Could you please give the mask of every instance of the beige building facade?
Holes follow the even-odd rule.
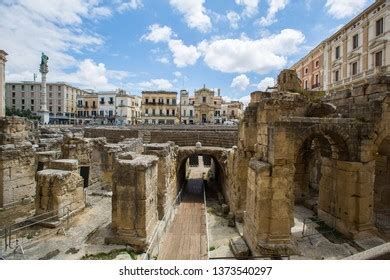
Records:
[[[161,125],[171,125],[179,123],[178,112],[177,96],[177,92],[159,91],[142,91],[142,124]]]
[[[0,117],[5,117],[6,113],[5,106],[5,66],[7,53],[5,51],[1,50],[0,51]]]
[[[204,86],[202,89],[195,91],[194,101],[195,117],[195,122],[198,124],[215,124],[222,123],[221,118],[221,111],[222,99],[220,96],[219,91],[216,97],[214,90],[209,89]]]
[[[61,123],[74,122],[77,115],[77,108],[76,104],[77,96],[80,95],[88,94],[88,92],[72,86],[68,84],[60,82],[55,83],[47,83],[47,107],[50,113],[50,121]],[[6,107],[27,111],[30,110],[33,114],[37,114],[40,109],[40,98],[41,84],[38,82],[31,82],[28,81],[24,82],[14,82],[6,83]]]

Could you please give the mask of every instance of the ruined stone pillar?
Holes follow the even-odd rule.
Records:
[[[326,222],[329,226],[334,227],[340,232],[351,238],[356,238],[363,232],[373,230],[373,210],[374,206],[373,197],[375,169],[375,161],[366,163],[356,162],[348,162],[332,159],[323,158],[322,169],[322,177],[320,183],[320,187],[318,211],[319,218]]]
[[[141,156],[133,153],[126,153],[119,156],[114,166],[113,181],[112,214],[112,224],[113,236],[107,237],[105,242],[109,243],[130,245],[139,250],[145,249],[157,224],[158,220],[157,212],[158,160],[157,156],[145,155]]]
[[[171,206],[177,194],[176,185],[176,161],[177,149],[172,141],[171,143],[157,144],[151,144],[145,145],[145,149],[144,154],[150,155],[154,155],[158,157],[158,175],[157,198],[158,219],[161,220],[167,212]]]
[[[48,213],[49,216],[57,214],[56,218],[60,220],[65,217],[68,213],[72,214],[81,210],[85,207],[85,202],[83,186],[83,180],[79,173],[78,164],[78,160],[55,160],[50,163],[50,169],[47,169],[37,172],[37,186],[35,202],[36,214],[37,215]]]

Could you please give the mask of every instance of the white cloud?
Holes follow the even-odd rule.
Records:
[[[109,16],[112,12],[107,8],[99,5],[99,1],[63,0],[55,1],[33,0],[25,0],[21,1],[8,1],[0,3],[0,36],[1,48],[9,53],[7,65],[7,80],[32,80],[34,73],[38,73],[39,64],[42,50],[49,56],[49,68],[48,81],[65,81],[79,86],[102,89],[115,88],[109,81],[110,77],[118,81],[126,73],[109,70],[101,63],[97,63],[90,59],[78,60],[72,53],[81,53],[98,47],[103,44],[103,39],[98,35],[92,33],[84,27],[83,22],[84,18],[95,19],[105,16]]]
[[[159,62],[163,64],[169,64],[169,59],[168,58],[163,56],[164,57],[158,57],[156,60]]]
[[[329,14],[335,18],[340,19],[352,16],[356,14],[363,9],[366,5],[368,1],[366,0],[327,0],[325,6]]]
[[[173,86],[171,82],[165,79],[150,79],[152,80],[142,82],[137,85],[142,89],[147,90],[168,90],[172,88]]]
[[[170,40],[168,45],[172,53],[174,59],[174,63],[175,63],[177,67],[184,67],[195,64],[200,56],[200,54],[195,46],[191,45],[187,46],[181,41],[183,40]]]
[[[242,74],[234,78],[231,84],[231,88],[233,88],[240,91],[244,91],[249,85],[250,84],[250,80],[246,75]]]
[[[173,33],[171,28],[167,26],[161,26],[158,24],[153,24],[148,27],[150,33],[143,35],[141,39],[151,41],[155,43],[162,42],[168,42],[174,34]]]
[[[257,86],[257,89],[261,91],[267,91],[265,90],[269,87],[271,87],[275,86],[275,79],[271,77],[267,77],[265,78],[261,81],[260,82]]]
[[[245,96],[239,99],[239,101],[243,103],[245,108],[246,107],[247,107],[251,100],[250,95],[246,95],[248,96]]]
[[[254,15],[258,12],[258,7],[260,0],[235,0],[235,3],[238,5],[246,6],[245,7],[243,14],[244,15],[250,17]]]
[[[240,20],[240,15],[233,11],[229,11],[226,16],[229,22],[231,28],[236,29],[238,29],[238,24]]]
[[[206,13],[206,11],[203,5],[206,0],[170,0],[170,5],[176,9],[184,15],[185,20],[187,24],[190,28],[195,29],[203,33],[209,32],[212,26],[210,17]]]
[[[203,54],[205,63],[212,69],[228,73],[245,73],[253,71],[260,73],[281,69],[287,64],[287,56],[297,52],[299,46],[303,43],[305,38],[301,31],[290,29],[286,29],[277,34],[266,37],[256,40],[252,40],[247,38],[235,39],[222,39],[209,42],[205,40],[198,45],[198,50]]]
[[[114,3],[117,4],[117,11],[121,13],[130,10],[135,10],[140,8],[143,7],[143,4],[141,0],[130,0],[126,1],[118,0]]]
[[[176,71],[175,73],[174,71],[174,76],[178,78],[182,76],[182,73],[178,71]]]
[[[268,26],[278,21],[277,20],[275,17],[278,12],[284,9],[287,5],[289,1],[290,0],[268,0],[268,4],[269,6],[266,17],[262,17],[259,22],[261,26]],[[339,0],[335,0],[337,1]]]

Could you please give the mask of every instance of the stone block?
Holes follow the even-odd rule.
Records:
[[[60,160],[55,160],[51,161],[50,166],[51,169],[61,170],[65,170],[72,171],[78,170],[78,160],[72,159],[62,159]]]

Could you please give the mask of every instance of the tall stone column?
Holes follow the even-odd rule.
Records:
[[[47,101],[46,86],[46,76],[48,72],[48,67],[47,62],[49,58],[43,53],[42,54],[42,55],[40,67],[40,71],[42,79],[41,83],[40,102],[40,110],[38,113],[41,118],[41,120],[40,120],[42,124],[48,124],[49,122],[50,114],[48,110],[47,109],[47,104],[46,106]]]
[[[5,65],[7,53],[5,51],[1,50],[0,51],[0,117],[5,117],[6,113],[5,108]]]

